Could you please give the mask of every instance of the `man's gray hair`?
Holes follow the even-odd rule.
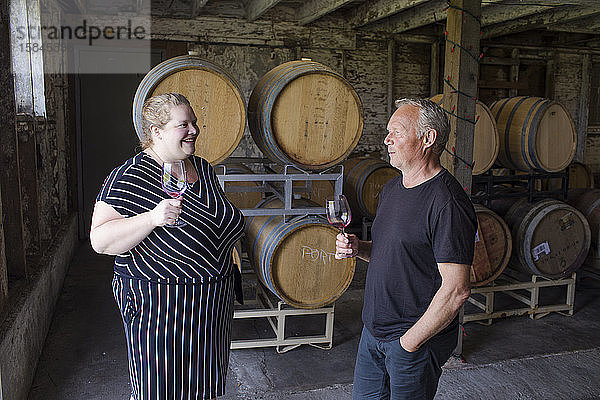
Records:
[[[436,154],[441,154],[447,143],[450,131],[450,123],[445,111],[439,105],[428,99],[418,98],[404,98],[395,101],[396,108],[406,105],[410,105],[418,108],[419,112],[418,125],[416,131],[416,136],[420,139],[428,129],[433,129],[438,133],[432,149]]]

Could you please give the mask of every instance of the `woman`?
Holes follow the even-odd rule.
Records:
[[[148,99],[142,108],[143,130],[142,151],[112,171],[105,181],[95,204],[90,236],[92,246],[96,252],[115,255],[113,291],[123,319],[128,346],[131,398],[135,400],[166,399],[212,399],[223,394],[228,363],[233,305],[232,248],[243,232],[243,215],[225,197],[208,162],[194,155],[198,132],[195,115],[188,100],[182,94],[168,93]],[[161,188],[162,163],[183,160],[187,173],[188,188],[181,199],[171,199]],[[186,224],[182,227],[168,227],[178,218]]]

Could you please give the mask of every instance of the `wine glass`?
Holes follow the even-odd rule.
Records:
[[[161,183],[163,190],[170,196],[175,199],[181,198],[188,186],[187,181],[187,177],[184,161],[174,161],[172,162],[164,162],[162,170]],[[164,225],[167,227],[182,227],[186,225],[185,221],[180,221],[178,217],[174,222],[175,223]]]
[[[345,227],[349,225],[351,221],[351,210],[348,204],[346,197],[343,195],[337,195],[332,197],[328,197],[326,200],[326,212],[327,218],[329,223],[335,227],[341,230],[343,235],[345,236]]]

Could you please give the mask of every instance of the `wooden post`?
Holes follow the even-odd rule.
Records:
[[[554,78],[554,60],[552,59],[547,61],[546,65],[545,82],[545,98],[553,99],[554,85],[553,86]]]
[[[510,65],[510,74],[509,79],[511,83],[517,83],[519,80],[519,50],[516,48],[512,50],[511,55],[512,60],[515,64]],[[515,87],[511,87],[509,90],[509,96],[514,97],[518,95],[518,89]]]
[[[476,17],[481,15],[481,0],[452,0],[448,10],[444,78],[448,80],[450,84],[444,84],[444,109],[455,115],[449,115],[451,126],[451,131],[446,148],[451,153],[455,149],[456,157],[449,155],[446,151],[442,156],[442,163],[457,179],[469,195],[471,188],[472,169],[465,163],[473,164],[473,142],[475,115],[475,102],[474,98],[477,94],[477,83],[479,66],[480,42],[480,25]]]
[[[9,2],[2,2],[0,8],[0,87],[3,93],[0,97],[0,166],[0,191],[2,206],[3,226],[8,274],[21,277],[26,275],[25,251],[23,241],[23,227],[18,160],[17,155],[15,120],[16,109],[15,104],[14,82],[12,74],[9,18]]]
[[[430,69],[430,97],[440,94],[439,83],[439,67],[440,69],[439,61],[439,57],[440,45],[438,41],[431,44]]]
[[[584,54],[582,62],[582,76],[578,108],[579,112],[577,118],[576,124],[577,140],[577,145],[574,160],[581,162],[584,162],[584,154],[587,132],[589,109],[589,103],[591,84],[591,54]]]
[[[395,47],[395,42],[393,38],[388,39],[387,64],[387,86],[388,90],[387,97],[387,112],[388,118],[391,116],[395,109],[394,106],[395,100],[393,96],[393,83],[394,69]]]

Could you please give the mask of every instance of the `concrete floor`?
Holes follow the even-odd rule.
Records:
[[[470,322],[465,327],[463,362],[454,359],[445,366],[436,399],[600,399],[600,381],[597,377],[600,366],[600,281],[586,278],[577,283],[575,314],[570,317],[554,313],[536,321],[523,316],[495,320],[490,327]],[[111,291],[112,257],[94,255],[88,244],[83,244],[75,255],[63,288],[29,396],[29,400],[102,400],[127,400],[129,395],[126,350],[121,322]],[[333,349],[325,350],[305,345],[280,355],[273,348],[235,350],[231,353],[227,400],[256,399],[327,400],[351,399],[353,366],[361,327],[360,315],[366,265],[360,262],[352,285],[336,303]],[[249,322],[235,320],[234,325],[234,339],[260,338],[272,332],[264,320]],[[317,334],[323,322],[318,316],[290,321],[290,334]],[[549,288],[544,294],[564,298],[564,293]],[[246,290],[252,289],[246,282]]]

